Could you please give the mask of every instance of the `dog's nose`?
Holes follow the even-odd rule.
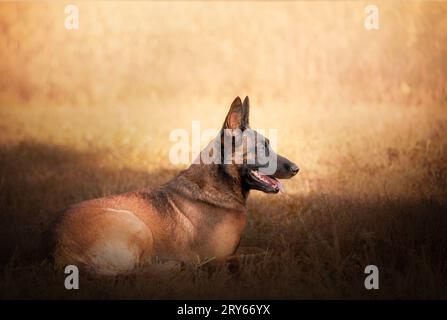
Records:
[[[294,164],[290,166],[290,170],[293,175],[296,175],[299,171],[299,167],[296,165]]]

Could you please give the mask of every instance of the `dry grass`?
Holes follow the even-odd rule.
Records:
[[[296,119],[296,125],[281,128],[279,150],[302,165],[301,175],[286,183],[287,195],[264,195],[254,192],[249,200],[250,221],[241,246],[255,246],[268,249],[270,253],[264,260],[242,266],[239,280],[221,272],[209,276],[201,270],[174,273],[162,280],[143,276],[118,282],[82,281],[82,290],[76,293],[63,290],[61,273],[55,274],[39,257],[41,235],[58,210],[69,204],[82,200],[158,184],[169,179],[179,170],[167,162],[168,143],[167,135],[153,131],[154,124],[169,123],[169,112],[160,113],[159,119],[151,121],[151,112],[138,109],[114,110],[65,108],[52,112],[47,108],[1,110],[1,116],[4,135],[0,151],[2,226],[1,258],[4,265],[1,291],[4,297],[137,297],[141,298],[180,297],[319,297],[446,297],[446,237],[447,121],[445,110],[391,107],[309,110],[289,108],[287,117],[279,113],[271,115],[268,120],[278,124],[286,118]],[[381,289],[373,294],[363,289],[363,268],[369,264],[377,264],[381,271]],[[269,109],[257,106],[254,98],[252,115],[255,120]],[[201,115],[204,123],[219,121],[222,117]],[[156,128],[162,132],[170,127],[161,125]],[[19,133],[13,131],[25,123]],[[108,121],[98,122],[91,120],[101,118]]]
[[[80,11],[86,13],[77,34],[63,30],[63,7],[56,4],[0,4],[1,47],[10,53],[0,63],[1,78],[0,111],[0,263],[0,297],[5,298],[438,298],[447,298],[447,178],[446,45],[446,4],[438,3],[382,4],[382,29],[373,35],[362,29],[363,3],[214,3],[210,4],[178,3],[169,7],[161,3],[89,4],[82,2]],[[251,122],[255,128],[279,128],[279,152],[301,165],[300,175],[286,183],[287,195],[266,195],[253,192],[249,200],[250,219],[241,244],[269,250],[263,259],[244,261],[236,278],[222,267],[211,274],[200,268],[153,277],[143,273],[127,279],[81,279],[81,290],[74,292],[63,288],[63,273],[54,270],[42,257],[41,235],[60,209],[79,201],[148,186],[154,186],[170,179],[182,168],[168,163],[169,132],[176,128],[190,128],[192,120],[200,120],[202,128],[219,128],[234,95],[248,93],[252,100]],[[363,289],[364,267],[371,263],[380,267],[380,290],[372,292]]]

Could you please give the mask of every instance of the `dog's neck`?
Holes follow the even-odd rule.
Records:
[[[166,185],[169,188],[178,193],[191,198],[208,204],[214,206],[233,210],[242,211],[246,211],[246,204],[249,191],[243,187],[240,174],[236,166],[230,165],[208,164],[193,164],[187,170],[183,171],[175,178]]]

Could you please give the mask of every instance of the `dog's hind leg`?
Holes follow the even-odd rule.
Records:
[[[152,232],[145,223],[130,211],[111,208],[96,208],[92,210],[77,212],[68,218],[64,232],[56,248],[56,261],[58,265],[65,264],[73,264],[101,275],[115,275],[129,273],[150,262],[152,257],[153,243]]]

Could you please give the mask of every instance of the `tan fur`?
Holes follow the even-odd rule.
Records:
[[[140,267],[149,264],[156,258],[189,261],[213,257],[220,259],[235,253],[247,220],[246,202],[250,188],[264,189],[258,182],[252,181],[249,186],[246,181],[249,168],[243,165],[233,164],[209,164],[195,163],[166,184],[154,189],[143,189],[138,191],[81,202],[71,207],[60,215],[52,230],[51,245],[55,263],[62,266],[73,264],[98,274],[113,275],[131,272]],[[233,103],[224,123],[224,128],[248,128],[248,116],[249,112],[248,97],[242,103],[239,96]],[[292,177],[297,171],[291,173],[290,169],[293,163],[281,157],[281,168],[276,172],[284,177]]]
[[[110,275],[129,272],[149,263],[155,258],[189,261],[199,258],[215,257],[219,258],[232,254],[236,249],[246,222],[246,211],[243,197],[240,193],[240,202],[236,201],[236,206],[227,201],[234,196],[231,189],[217,190],[218,185],[214,186],[211,178],[195,169],[191,169],[182,173],[175,179],[165,185],[153,190],[145,189],[135,192],[86,201],[69,208],[60,217],[55,226],[53,235],[54,259],[58,265],[74,264],[97,273]],[[202,194],[197,198],[197,192]],[[218,206],[221,201],[222,207]],[[209,199],[204,198],[211,195]]]

